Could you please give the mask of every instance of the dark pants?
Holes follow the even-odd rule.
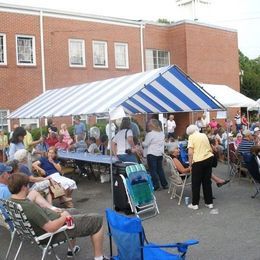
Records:
[[[208,159],[198,162],[192,164],[192,204],[195,205],[199,205],[200,195],[200,187],[202,183],[202,185],[205,204],[211,204],[213,203],[212,196],[211,177],[212,171],[212,163],[213,157],[208,158]]]
[[[163,157],[164,156],[155,156],[151,154],[148,154],[147,157],[147,161],[149,169],[151,175],[154,188],[154,189],[158,189],[160,186],[159,181],[160,180],[161,185],[162,187],[166,187],[167,185],[167,180],[166,180],[162,165]],[[159,180],[157,179],[159,178]]]

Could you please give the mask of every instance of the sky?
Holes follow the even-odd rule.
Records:
[[[185,16],[178,8],[175,0],[133,0],[129,1],[115,0],[55,0],[0,0],[0,4],[3,3],[28,6],[41,7],[52,9],[78,12],[97,15],[107,16],[137,20],[142,20],[155,21],[162,18],[172,21],[184,20]],[[260,0],[212,0],[210,7],[207,11],[199,16],[199,22],[207,23],[219,26],[227,27],[238,31],[238,42],[239,48],[243,53],[245,55],[251,59],[257,58],[260,54]]]

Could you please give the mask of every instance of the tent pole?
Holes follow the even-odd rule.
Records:
[[[110,170],[111,186],[112,200],[112,204],[111,208],[114,209],[114,202],[113,185],[113,171],[112,154],[112,141],[111,124],[111,120],[110,109],[109,112],[109,135],[108,140],[109,138],[110,150],[109,148],[110,154]]]
[[[229,134],[231,129],[230,128],[230,121],[229,117],[228,108],[226,110],[227,126],[227,131],[226,129],[227,133],[227,158],[228,168],[228,172],[229,178],[231,178],[231,174],[230,159],[229,143]]]

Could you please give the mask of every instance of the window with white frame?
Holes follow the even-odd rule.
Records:
[[[69,65],[72,67],[85,67],[86,63],[85,62],[85,41],[80,39],[69,39]]]
[[[8,122],[7,117],[9,113],[9,110],[7,110],[1,109],[0,112],[0,129],[5,129],[3,130],[8,131]]]
[[[107,46],[107,42],[103,41],[93,41],[93,63],[94,67],[108,68],[108,57]]]
[[[17,61],[17,65],[36,65],[35,43],[35,38],[34,36],[20,35],[16,35],[16,51]]]
[[[129,68],[128,53],[128,44],[126,43],[116,43],[114,44],[115,52],[115,67],[120,69],[120,68],[124,69],[128,69]]]
[[[0,65],[5,65],[7,64],[7,60],[6,45],[6,35],[1,33],[0,34]]]
[[[25,127],[26,125],[30,125],[32,129],[39,127],[39,120],[37,119],[20,119],[20,126]]]
[[[156,69],[162,67],[169,65],[170,65],[170,54],[168,51],[149,49],[148,48],[145,52],[146,60],[146,70]]]

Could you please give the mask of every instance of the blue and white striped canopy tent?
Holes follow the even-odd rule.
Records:
[[[175,65],[165,67],[141,73],[99,81],[68,87],[49,90],[17,109],[8,116],[10,118],[31,118],[54,117],[75,115],[88,114],[107,114],[121,105],[127,114],[148,113],[185,112],[207,110],[221,110],[226,109],[219,102],[193,81]]]

